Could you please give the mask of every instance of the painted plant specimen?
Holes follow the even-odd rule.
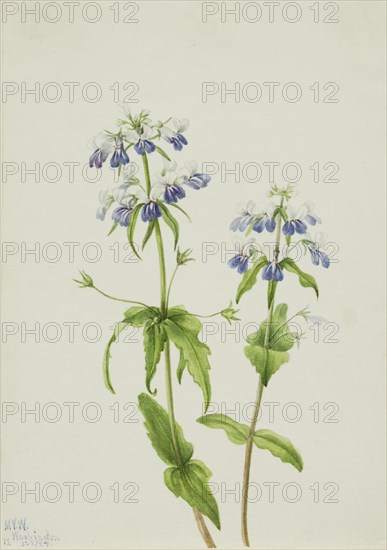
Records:
[[[120,333],[128,326],[142,327],[145,353],[145,383],[147,392],[139,395],[139,407],[145,419],[145,426],[151,443],[158,456],[167,466],[163,477],[167,487],[175,496],[184,499],[192,509],[199,530],[208,547],[216,547],[202,516],[206,515],[219,530],[220,526],[218,506],[208,487],[211,472],[202,461],[193,458],[193,446],[184,437],[182,427],[176,422],[173,393],[173,376],[170,347],[176,346],[180,357],[176,370],[177,379],[181,383],[183,373],[186,369],[201,389],[206,409],[211,397],[208,356],[211,350],[198,337],[201,330],[201,323],[197,315],[189,313],[184,306],[170,306],[172,284],[179,269],[191,261],[191,250],[180,251],[179,246],[179,223],[174,214],[188,216],[180,205],[189,193],[205,189],[210,182],[210,177],[198,170],[196,162],[190,162],[180,168],[159,145],[164,142],[177,153],[188,145],[186,134],[188,120],[172,118],[164,122],[152,122],[149,112],[142,110],[137,116],[124,108],[124,117],[118,121],[118,126],[115,132],[105,132],[96,137],[89,165],[100,169],[109,160],[111,167],[117,169],[120,183],[115,189],[100,194],[100,206],[97,212],[97,219],[104,220],[110,209],[113,222],[109,235],[117,228],[123,232],[138,259],[141,254],[134,242],[135,230],[143,226],[142,252],[151,238],[155,238],[158,254],[160,295],[160,303],[155,306],[143,302],[112,297],[96,287],[88,274],[81,272],[80,286],[92,288],[108,298],[132,304],[124,313],[106,348],[103,360],[103,370],[105,385],[110,392],[115,393],[110,372],[111,347],[117,340]],[[156,392],[151,385],[162,356],[164,360],[167,405],[166,410],[154,397]],[[168,280],[162,228],[173,233],[175,265]],[[142,165],[143,175],[141,179],[134,175],[130,161],[132,154]],[[230,321],[234,318],[234,311],[231,306],[218,313]],[[151,159],[160,165],[151,180],[149,163]]]
[[[315,277],[301,270],[296,260],[292,259],[292,252],[301,251],[301,258],[306,254],[310,255],[313,265],[325,268],[330,267],[330,259],[323,249],[324,243],[323,233],[318,234],[313,239],[308,233],[308,225],[313,227],[322,222],[314,212],[314,206],[310,201],[297,209],[292,205],[293,186],[273,186],[269,192],[269,196],[276,201],[266,205],[261,211],[257,212],[253,202],[249,201],[230,226],[231,231],[245,232],[247,237],[253,233],[262,234],[266,231],[274,236],[274,244],[270,259],[263,253],[261,248],[254,238],[247,239],[234,256],[229,260],[228,265],[243,276],[237,290],[236,303],[256,285],[259,271],[267,287],[267,310],[266,319],[259,324],[259,329],[248,335],[244,353],[259,375],[259,379],[251,425],[246,425],[238,422],[224,414],[208,414],[197,420],[205,426],[224,430],[231,442],[245,446],[245,459],[243,471],[241,520],[242,539],[245,546],[250,546],[247,519],[249,486],[252,454],[253,446],[270,451],[272,455],[293,466],[300,472],[303,468],[303,462],[299,453],[290,440],[267,429],[256,429],[264,387],[268,386],[270,379],[289,359],[289,351],[301,338],[299,331],[293,331],[291,321],[297,318],[308,323],[321,323],[324,319],[311,316],[309,311],[305,308],[288,318],[288,304],[282,303],[276,304],[276,293],[278,285],[285,279],[285,272],[296,275],[301,286],[313,289],[317,297],[319,292]]]

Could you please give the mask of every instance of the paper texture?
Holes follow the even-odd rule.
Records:
[[[156,244],[150,241],[140,262],[132,255],[123,227],[107,237],[111,224],[95,219],[99,192],[118,185],[108,160],[102,170],[88,169],[89,139],[103,130],[113,130],[122,100],[134,110],[149,109],[154,119],[188,118],[187,146],[177,154],[165,141],[163,146],[181,162],[196,158],[211,176],[210,184],[181,203],[191,216],[192,224],[179,214],[181,248],[192,248],[196,260],[181,269],[174,284],[172,303],[204,315],[222,310],[234,298],[241,276],[227,266],[234,240],[229,228],[238,202],[266,203],[269,185],[295,183],[299,192],[295,202],[314,201],[330,243],[331,268],[325,270],[311,265],[308,255],[304,265],[318,280],[320,299],[288,272],[277,294],[293,314],[304,307],[330,322],[325,328],[307,328],[299,349],[272,379],[264,395],[259,426],[286,435],[300,450],[305,465],[302,473],[261,450],[253,450],[249,512],[251,547],[273,549],[385,549],[384,453],[385,449],[384,289],[385,211],[385,4],[379,1],[295,2],[106,1],[92,2],[2,2],[3,31],[2,344],[2,548],[109,549],[205,548],[188,505],[168,491],[163,482],[164,466],[148,441],[136,397],[146,390],[141,329],[129,329],[121,343],[113,346],[111,368],[116,394],[107,392],[102,377],[103,350],[127,307],[72,283],[84,269],[107,294],[159,304],[159,281]],[[230,443],[223,431],[209,430],[195,421],[203,412],[201,391],[186,371],[180,386],[175,377],[179,353],[172,348],[175,413],[188,441],[194,443],[195,455],[212,470],[211,486],[221,514],[222,531],[206,521],[219,548],[241,548],[240,518],[243,447]],[[225,413],[248,425],[258,376],[243,352],[248,325],[265,319],[266,300],[263,288],[250,291],[238,304],[240,321],[230,326],[224,318],[206,319],[201,337],[211,347],[212,412]],[[161,363],[151,386],[158,389],[157,400],[165,407],[166,398],[163,367]],[[172,233],[165,230],[167,268],[171,272],[174,260]],[[141,158],[131,154],[142,171]]]

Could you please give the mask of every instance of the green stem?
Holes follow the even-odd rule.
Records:
[[[168,309],[170,294],[172,285],[177,272],[180,266],[181,265],[177,264],[171,277],[170,282],[168,288],[166,299],[166,306]]]
[[[115,297],[112,296],[106,293],[94,286],[90,287],[92,288],[105,297],[106,297],[112,300],[121,302],[134,304],[143,306],[148,308],[152,307],[142,302],[130,300],[123,299]]]
[[[207,548],[216,548],[216,546],[207,527],[203,517],[202,515],[196,507],[192,508],[194,515],[195,519],[197,523],[198,528],[207,546]]]
[[[146,185],[146,191],[148,196],[149,196],[151,188],[151,182],[150,178],[149,165],[147,155],[145,152],[142,156],[144,170]]]
[[[164,350],[165,356],[165,367],[166,387],[168,410],[169,422],[172,436],[173,444],[177,460],[178,465],[181,466],[181,452],[178,443],[176,431],[176,422],[174,412],[174,405],[173,394],[172,379],[169,341],[167,339]]]
[[[201,315],[193,313],[191,314],[193,315],[200,318],[211,318],[216,316],[221,315],[221,311],[215,313],[214,314],[206,315]]]
[[[250,547],[247,518],[248,506],[248,496],[250,476],[253,442],[252,437],[255,431],[260,409],[264,386],[260,375],[254,407],[253,417],[250,426],[248,439],[246,443],[244,468],[243,473],[242,495],[241,524],[242,539],[243,543],[246,547]],[[274,307],[276,288],[275,284],[271,302],[267,314],[264,347],[268,350],[270,341],[270,332]],[[280,250],[281,226],[282,219],[280,215],[277,216],[277,226],[274,251],[274,257],[276,258]],[[284,199],[282,197],[280,207],[282,208]]]
[[[167,314],[167,293],[166,272],[165,257],[162,236],[158,219],[154,220],[155,233],[158,251],[159,256],[160,278],[160,304],[161,316],[162,320],[166,318]]]
[[[176,423],[174,409],[173,391],[169,340],[166,340],[164,352],[165,358],[165,367],[166,387],[168,415],[174,449],[178,465],[181,465],[181,451],[178,444],[176,429]],[[158,219],[155,219],[155,234],[159,258],[160,274],[160,305],[161,319],[166,320],[168,312],[168,300],[173,276],[167,292],[165,255],[162,236]],[[215,544],[207,528],[202,514],[195,508],[193,508],[194,515],[200,532],[208,548],[216,548]],[[151,186],[148,161],[146,154],[143,154],[143,161],[147,192],[149,196]]]

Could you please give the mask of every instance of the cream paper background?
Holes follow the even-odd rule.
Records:
[[[240,277],[226,266],[219,252],[201,261],[203,242],[232,247],[228,225],[240,200],[264,201],[270,178],[263,162],[297,162],[303,170],[297,201],[314,200],[331,241],[338,244],[337,261],[329,270],[316,269],[306,258],[304,268],[318,278],[321,296],[317,304],[311,289],[302,289],[289,273],[280,287],[277,299],[288,302],[293,312],[308,304],[314,312],[339,325],[338,343],[314,342],[311,331],[264,393],[264,402],[278,402],[273,424],[268,421],[268,404],[260,425],[288,436],[301,451],[305,465],[302,475],[262,450],[253,452],[252,481],[262,487],[262,500],[249,505],[252,547],[275,549],[384,549],[384,372],[382,343],[384,338],[383,296],[384,206],[384,37],[385,9],[382,1],[340,2],[339,24],[313,24],[310,2],[299,2],[303,9],[302,21],[291,25],[279,17],[269,24],[267,14],[257,23],[221,21],[218,14],[202,24],[200,2],[140,2],[137,24],[114,23],[110,2],[99,2],[104,15],[93,25],[76,16],[74,22],[21,22],[20,13],[9,17],[3,28],[4,81],[19,83],[70,82],[97,82],[103,91],[100,102],[86,102],[77,90],[74,102],[21,101],[20,93],[8,97],[2,105],[4,118],[4,161],[31,168],[34,163],[59,163],[63,172],[58,183],[13,175],[3,184],[3,241],[29,245],[57,242],[63,257],[52,263],[42,253],[36,262],[30,254],[23,263],[20,251],[3,259],[3,323],[17,323],[18,331],[3,344],[2,398],[7,403],[14,402],[20,411],[2,418],[2,483],[16,482],[19,492],[2,504],[2,546],[11,533],[4,530],[4,519],[26,517],[30,532],[56,534],[55,549],[203,548],[190,509],[163,487],[163,465],[149,445],[139,411],[133,413],[134,423],[124,422],[124,403],[133,403],[144,388],[142,341],[114,346],[111,373],[118,394],[111,396],[103,386],[100,361],[114,321],[119,321],[125,308],[71,282],[79,267],[91,274],[97,285],[112,294],[157,303],[158,283],[154,245],[148,247],[142,264],[123,262],[125,235],[118,230],[107,239],[108,224],[95,220],[98,192],[115,184],[107,164],[97,184],[83,179],[80,167],[88,161],[88,138],[105,127],[111,128],[119,113],[108,86],[138,82],[138,107],[150,108],[155,118],[189,117],[188,147],[175,157],[215,163],[259,163],[264,170],[261,181],[251,184],[215,173],[208,190],[190,193],[184,205],[193,216],[192,226],[181,219],[181,246],[192,247],[197,260],[178,275],[172,301],[198,313],[210,313],[224,307],[234,295]],[[210,527],[219,547],[240,547],[239,505],[228,491],[241,481],[243,448],[231,444],[222,432],[209,431],[194,421],[201,413],[201,392],[185,374],[182,387],[175,384],[177,418],[195,447],[195,455],[211,467],[217,488],[223,528],[220,534]],[[220,331],[206,340],[212,348],[212,382],[214,402],[243,407],[254,399],[257,376],[243,354],[243,341],[232,334],[222,338]],[[257,103],[221,101],[219,94],[202,103],[201,88],[203,82],[299,82],[303,91],[303,100],[293,104],[279,98],[270,104],[266,97]],[[261,285],[241,301],[241,322],[261,321],[265,315],[265,294]],[[30,409],[35,404],[57,403],[63,417],[55,423],[28,415],[22,423],[22,402]],[[309,85],[334,81],[340,85],[339,103],[314,103]],[[334,161],[340,165],[337,183],[314,183],[309,165]],[[40,503],[21,501],[21,484],[40,483]],[[91,321],[102,326],[102,337],[93,344],[82,339],[81,328]],[[103,412],[100,422],[86,422],[81,415],[83,405],[95,401]],[[103,494],[95,504],[82,500],[81,490],[89,482],[98,483]],[[93,264],[79,252],[88,242],[99,242],[103,257]],[[284,484],[297,482],[303,493],[298,502],[290,503],[281,496]],[[58,502],[50,503],[42,495],[46,483],[57,483],[63,492]],[[123,503],[127,481],[138,485],[137,503]],[[29,328],[40,323],[40,344],[30,335],[22,342],[22,322]],[[303,417],[297,422],[288,422],[281,412],[294,416],[296,408],[286,408],[289,402],[297,403]],[[162,365],[155,379],[160,401],[165,404]],[[322,502],[331,491],[327,483],[338,484],[337,503]],[[336,423],[322,422],[332,410],[326,403],[337,403]],[[73,503],[69,503],[67,482],[79,482]],[[280,483],[271,504],[268,497],[268,482]],[[71,424],[65,402],[79,403]],[[113,503],[112,484],[121,485],[120,503]],[[80,243],[71,262],[65,242]],[[315,504],[310,486],[319,483],[320,501]],[[71,183],[65,162],[78,163]],[[114,263],[111,245],[119,242],[120,260]],[[65,323],[78,323],[71,343]],[[314,423],[311,405],[319,403],[320,420]],[[55,329],[46,323],[58,323],[62,333],[54,344]],[[114,423],[112,406],[120,408],[120,421]]]

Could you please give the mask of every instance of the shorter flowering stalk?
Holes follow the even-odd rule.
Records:
[[[232,443],[246,446],[243,473],[241,517],[242,542],[246,546],[250,545],[248,526],[248,498],[253,446],[269,451],[272,455],[291,465],[301,473],[304,466],[300,454],[289,439],[268,429],[256,429],[264,390],[271,378],[289,359],[289,350],[300,341],[301,337],[297,332],[292,332],[290,322],[294,317],[300,317],[312,323],[324,322],[322,318],[312,317],[305,308],[288,318],[288,305],[284,303],[276,305],[275,299],[278,286],[285,279],[285,271],[296,275],[302,287],[313,289],[317,297],[319,293],[317,283],[313,276],[301,270],[297,262],[287,255],[291,250],[292,238],[296,233],[303,236],[300,242],[304,245],[305,253],[310,252],[313,264],[329,267],[329,258],[321,249],[321,238],[313,239],[306,234],[307,224],[314,226],[322,221],[314,212],[313,203],[306,203],[299,209],[288,203],[292,198],[294,188],[289,185],[285,187],[273,186],[269,193],[269,197],[280,197],[279,205],[270,203],[262,209],[257,211],[253,202],[249,201],[246,206],[238,210],[238,217],[231,222],[230,230],[246,232],[246,236],[252,233],[275,232],[275,241],[273,253],[268,259],[260,247],[251,237],[228,262],[229,267],[234,268],[242,277],[237,289],[236,302],[238,304],[243,295],[256,285],[259,272],[263,281],[267,281],[267,312],[265,321],[253,332],[246,337],[247,344],[244,348],[244,353],[256,371],[259,377],[252,419],[249,425],[239,422],[224,414],[207,414],[199,418],[198,422],[210,428],[224,430]],[[281,248],[281,235],[285,236],[287,247]]]
[[[253,436],[255,431],[261,404],[264,385],[260,374],[256,398],[254,406],[253,415],[249,430],[249,435],[246,443],[245,454],[245,459],[243,472],[242,495],[241,522],[241,527],[242,541],[246,547],[250,547],[248,528],[248,521],[247,517],[248,507],[248,498],[251,463],[253,444]],[[264,348],[267,350],[269,346],[270,330],[273,315],[276,287],[276,283],[271,297],[268,290],[268,300],[269,306],[267,315],[264,342]],[[280,250],[281,222],[282,218],[278,213],[276,221],[277,226],[274,256],[277,261]],[[283,206],[284,198],[282,196],[280,206],[281,210]],[[264,359],[267,361],[267,354]]]

